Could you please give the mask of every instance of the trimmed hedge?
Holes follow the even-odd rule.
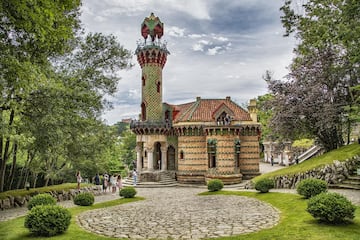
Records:
[[[29,201],[27,207],[30,211],[33,207],[40,205],[56,205],[57,202],[56,199],[49,194],[45,193],[41,194],[39,194],[32,197]]]
[[[337,193],[327,193],[323,192],[311,198],[308,203],[307,210],[313,217],[325,222],[334,224],[339,223],[344,223],[349,221],[353,219],[355,215],[354,215],[356,207],[345,197]]]
[[[89,206],[93,204],[95,200],[93,194],[89,192],[78,193],[74,198],[74,203],[75,205],[84,206]]]
[[[270,189],[274,188],[275,184],[273,180],[268,178],[263,178],[265,179],[261,179],[255,183],[255,188],[256,190],[262,192],[260,193],[265,193],[269,192]]]
[[[298,193],[308,199],[321,193],[327,191],[327,184],[325,181],[318,179],[314,178],[310,178],[308,179],[303,180],[297,185],[297,189],[296,189]]]
[[[211,192],[218,191],[222,189],[224,185],[222,181],[218,179],[211,179],[213,180],[209,180],[207,184],[208,191]]]
[[[119,193],[120,198],[121,197],[128,198],[133,198],[136,194],[137,193],[134,187],[128,186],[123,188],[122,188]]]
[[[32,208],[26,216],[25,219],[24,226],[37,236],[47,236],[45,237],[54,236],[60,234],[66,231],[70,225],[71,215],[70,211],[67,209],[58,205],[39,205]]]

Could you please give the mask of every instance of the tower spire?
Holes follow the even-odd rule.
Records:
[[[160,39],[163,35],[164,29],[164,24],[152,12],[150,16],[145,18],[141,25],[141,34],[144,39],[144,42],[139,42],[135,53],[136,53],[138,62],[142,69],[142,80],[141,78],[142,86],[141,121],[151,121],[160,122],[163,120],[162,101],[162,70],[166,62],[169,53],[166,47],[166,44],[162,43]],[[150,43],[146,41],[150,36]]]

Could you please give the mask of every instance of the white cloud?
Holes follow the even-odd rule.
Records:
[[[223,47],[217,46],[216,47],[210,48],[208,49],[207,54],[212,56],[218,54],[222,48]]]
[[[283,4],[283,0],[275,0],[270,2],[263,0],[229,0],[225,2],[216,0],[156,0],[152,1],[144,0],[83,0],[81,18],[86,32],[100,32],[116,35],[121,44],[126,48],[134,52],[136,48],[136,40],[141,39],[140,28],[141,22],[153,12],[165,24],[164,40],[168,42],[167,46],[170,53],[163,71],[163,101],[173,104],[184,103],[195,100],[196,96],[204,98],[222,98],[229,96],[240,104],[267,92],[266,82],[262,80],[263,73],[267,70],[274,71],[274,78],[282,78],[287,73],[287,69],[292,57],[292,49],[295,43],[293,39],[280,36],[284,31],[281,25],[279,7]],[[141,70],[134,55],[134,66],[131,70],[118,72],[122,78],[118,85],[118,91],[113,98],[109,98],[114,104],[114,109],[105,113],[103,117],[111,124],[129,117],[137,118],[140,111],[141,93]]]
[[[203,34],[192,34],[188,35],[190,37],[188,38],[196,39],[206,36]]]
[[[194,44],[192,47],[193,50],[196,51],[204,51],[204,48],[202,44],[196,43],[198,44]]]
[[[179,37],[183,37],[184,35],[185,29],[183,28],[181,28],[174,26],[170,27],[166,32],[166,34],[170,35],[168,36]]]
[[[225,37],[219,36],[213,36],[213,39],[217,40],[222,42],[229,41],[229,39]]]

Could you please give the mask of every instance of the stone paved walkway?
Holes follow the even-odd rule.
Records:
[[[252,232],[271,227],[278,223],[279,219],[279,212],[271,206],[265,203],[252,198],[233,196],[201,196],[196,195],[206,189],[173,187],[174,188],[167,188],[137,189],[138,195],[146,198],[146,200],[131,203],[108,208],[84,212],[77,217],[77,221],[84,229],[98,234],[112,237],[134,239],[192,239],[211,238],[235,235]]]

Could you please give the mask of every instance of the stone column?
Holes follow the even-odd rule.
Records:
[[[165,171],[166,169],[167,171],[167,144],[165,143],[163,143],[161,147],[161,170]]]
[[[136,148],[137,164],[137,171],[140,172],[141,172],[142,168],[143,167],[141,162],[142,152],[142,147],[141,145],[137,145]]]
[[[152,148],[147,148],[147,152],[148,166],[148,170],[150,171],[154,171],[153,165],[154,167],[153,158],[153,153],[154,149]]]

